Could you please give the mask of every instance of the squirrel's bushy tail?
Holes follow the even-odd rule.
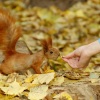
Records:
[[[9,50],[10,52],[15,51],[15,47],[16,43],[19,38],[21,34],[21,28],[16,25],[16,21],[7,10],[3,9],[0,9],[0,50],[3,50],[6,54]]]

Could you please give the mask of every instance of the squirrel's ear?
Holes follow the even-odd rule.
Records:
[[[52,47],[52,38],[50,36],[47,40],[48,47]]]
[[[48,50],[48,45],[46,40],[42,40],[41,43],[43,47],[44,52],[47,52]]]

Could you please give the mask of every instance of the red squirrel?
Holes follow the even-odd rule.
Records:
[[[16,21],[14,17],[12,17],[10,13],[6,10],[2,9],[0,9],[0,50],[2,50],[2,51],[5,56],[5,58],[0,65],[0,72],[4,74],[10,74],[10,73],[22,71],[30,68],[33,68],[35,72],[39,74],[41,73],[40,68],[44,61],[48,59],[53,59],[53,60],[57,59],[60,54],[58,49],[57,49],[53,47],[52,46],[52,40],[53,39],[49,38],[46,40],[42,40],[41,42],[43,49],[34,54],[26,54],[17,52],[15,49],[16,44],[18,40],[21,35],[21,30],[20,26],[18,26],[16,25]]]

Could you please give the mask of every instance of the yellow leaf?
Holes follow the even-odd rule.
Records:
[[[73,100],[71,96],[66,92],[61,92],[63,93],[57,94],[56,96],[52,97],[56,99],[63,98],[63,97],[66,98],[66,100]]]
[[[36,75],[33,75],[25,79],[26,80],[24,81],[29,83],[33,81],[38,75],[39,74],[34,74]]]
[[[46,83],[47,84],[51,81],[53,80],[55,73],[53,71],[52,73],[42,74],[41,74],[35,78],[33,82],[31,83],[36,84],[41,84]]]
[[[94,72],[94,66],[96,66],[92,63],[88,63],[90,64],[84,69],[84,72]]]
[[[0,100],[12,100],[14,97],[15,96],[9,95],[0,94]]]
[[[49,73],[54,72],[54,70],[50,70],[50,68],[48,71],[48,68],[45,72],[45,73]]]
[[[38,84],[26,83],[22,84],[23,87],[27,87],[27,89],[34,88],[32,87],[39,86]]]
[[[58,77],[54,79],[51,83],[51,85],[61,85],[64,81],[64,77],[62,76],[60,77]]]
[[[6,80],[7,78],[8,77],[0,73],[0,82],[2,80]]]
[[[10,84],[9,87],[0,87],[1,90],[5,92],[5,94],[13,95],[17,95],[23,92],[26,88],[27,87],[21,87],[17,81],[16,83],[16,80]]]
[[[86,16],[82,10],[77,10],[76,12],[76,16],[79,17],[86,18]]]
[[[4,86],[5,85],[5,81],[1,80],[0,81],[0,86]]]
[[[51,70],[49,66],[45,67],[48,68],[43,72],[46,73],[51,73],[55,71],[53,70]]]
[[[75,16],[75,13],[72,11],[67,10],[65,13],[68,15],[73,16]]]
[[[90,79],[91,83],[94,83],[99,82],[99,79]]]
[[[33,88],[31,88],[29,94],[28,95],[28,99],[33,100],[39,100],[44,98],[47,94],[48,86],[46,85],[40,85],[42,86],[37,86]]]

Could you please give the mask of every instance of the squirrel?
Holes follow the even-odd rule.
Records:
[[[1,62],[0,67],[0,73],[7,74],[9,74],[15,72],[20,72],[24,70],[26,70],[30,68],[33,68],[34,70],[37,74],[41,74],[40,66],[41,67],[43,63],[43,62],[49,60],[47,59],[51,59],[53,60],[57,59],[60,54],[58,49],[57,49],[53,47],[52,46],[52,39],[50,37],[47,39],[41,40],[41,42],[43,49],[39,51],[38,51],[34,54],[27,54],[21,53],[16,51],[15,47],[18,40],[21,36],[21,30],[20,26],[16,25],[16,21],[14,17],[12,16],[11,16],[10,12],[9,12],[5,9],[0,9],[0,49],[3,53],[5,56],[4,60]]]

